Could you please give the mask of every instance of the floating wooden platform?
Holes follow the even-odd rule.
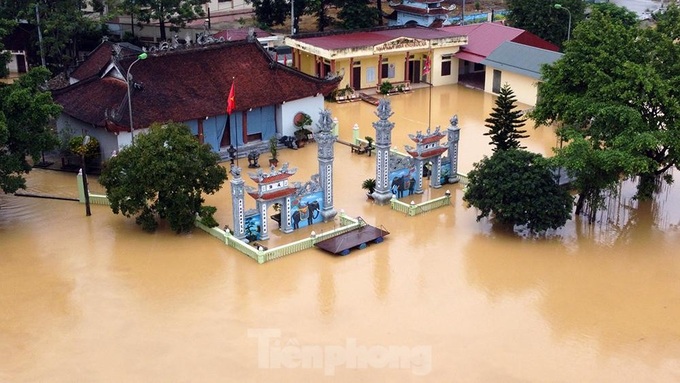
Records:
[[[389,232],[381,228],[377,228],[370,225],[366,225],[356,229],[326,240],[318,242],[314,245],[321,249],[334,254],[345,255],[349,254],[351,249],[354,248],[364,249],[370,242],[381,243]]]
[[[379,102],[379,98],[369,95],[365,93],[361,92],[360,94],[359,92],[359,97],[364,101],[377,106]]]

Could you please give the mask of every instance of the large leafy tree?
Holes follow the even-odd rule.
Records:
[[[75,63],[79,51],[91,43],[98,42],[102,35],[102,26],[101,21],[90,18],[81,11],[86,2],[79,0],[55,0],[45,1],[41,0],[28,2],[19,12],[19,16],[36,23],[36,3],[39,14],[42,37],[42,49],[44,53],[47,66],[55,73],[64,70]],[[33,40],[37,51],[40,47],[36,29]]]
[[[7,66],[11,59],[11,53],[5,50],[4,44],[2,43],[2,39],[9,34],[16,24],[13,20],[11,20],[0,18],[0,78],[9,76],[9,70]]]
[[[491,157],[485,157],[479,162],[474,164],[474,169],[468,173],[469,182],[462,199],[479,210],[478,221],[482,218],[492,216],[495,222],[505,226],[524,225],[534,233],[562,227],[570,217],[573,204],[573,199],[567,191],[558,186],[548,160],[538,154],[516,149],[495,152]]]
[[[613,149],[604,149],[583,137],[579,132],[561,128],[559,135],[568,142],[568,146],[556,149],[556,155],[553,159],[557,166],[561,167],[561,171],[565,171],[571,180],[570,186],[578,192],[575,214],[587,216],[589,223],[595,221],[597,211],[605,206],[604,191],[615,194],[621,174],[630,174],[640,169],[645,169],[646,161],[638,157],[631,156],[623,150]]]
[[[349,30],[368,28],[378,25],[380,18],[380,16],[376,8],[372,7],[369,0],[336,0],[337,5],[343,7],[338,14],[343,28]]]
[[[209,0],[126,0],[134,3],[138,10],[138,18],[147,23],[158,20],[161,40],[166,40],[166,24],[171,24],[170,30],[175,30],[186,26],[186,22],[195,19],[205,16],[204,5]]]
[[[652,197],[660,175],[666,174],[667,170],[678,165],[680,145],[680,49],[677,43],[680,19],[680,10],[675,6],[670,6],[664,14],[657,16],[659,22],[656,28],[641,29],[630,25],[626,12],[609,12],[610,7],[596,7],[590,17],[578,26],[563,58],[543,70],[543,82],[539,84],[539,100],[532,115],[539,124],[558,122],[572,134],[576,132],[596,150],[618,151],[626,156],[626,160],[637,165],[623,170],[618,176],[639,176],[638,198]],[[562,154],[576,156],[583,151],[566,152]]]
[[[50,75],[49,71],[41,66],[31,70],[12,84],[0,87],[0,188],[6,193],[12,193],[25,186],[23,175],[28,173],[32,168],[32,160],[40,158],[41,152],[56,147],[58,141],[49,126],[50,121],[60,113],[61,107],[53,102],[51,94],[41,88]]]
[[[284,0],[246,0],[246,3],[252,4],[257,21],[264,27],[275,25],[282,25],[290,14],[290,6],[288,2]],[[304,0],[299,0],[294,3],[296,19],[293,21],[296,25],[297,30],[297,21],[300,15],[304,12],[305,4]]]
[[[135,216],[137,224],[147,231],[155,231],[158,225],[158,218],[167,220],[172,230],[178,233],[190,231],[193,227],[196,215],[204,213],[207,207],[203,205],[202,193],[212,194],[218,190],[227,177],[226,170],[218,164],[219,156],[212,152],[209,145],[200,143],[195,139],[186,125],[178,123],[156,124],[150,127],[149,133],[137,135],[134,144],[122,150],[106,164],[99,181],[105,187],[113,212],[128,217]]]
[[[583,0],[564,0],[554,1],[532,0],[507,0],[507,6],[509,11],[508,20],[513,27],[524,29],[548,41],[561,46],[567,38],[567,29],[569,26],[569,19],[571,16],[571,24],[572,30],[580,21],[584,19],[585,3]],[[556,3],[560,4],[562,9],[555,8]]]
[[[519,139],[527,138],[526,131],[521,129],[525,124],[526,119],[516,105],[516,99],[510,86],[506,83],[502,87],[498,96],[495,102],[496,106],[492,110],[490,117],[485,120],[485,126],[489,128],[489,132],[483,134],[491,137],[490,145],[494,146],[493,152],[505,150],[525,148],[520,145]]]

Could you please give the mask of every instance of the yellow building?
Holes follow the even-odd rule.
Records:
[[[446,31],[421,27],[397,27],[395,28],[289,37],[284,38],[284,43],[293,49],[293,66],[303,72],[318,77],[338,74],[343,76],[339,89],[348,85],[357,90],[375,88],[385,80],[395,84],[428,82],[435,86],[458,83],[458,61],[454,56],[463,45],[467,44],[467,37]]]
[[[508,41],[498,47],[481,62],[485,67],[485,81],[484,90],[498,95],[503,84],[508,84],[513,91],[518,101],[533,106],[537,103],[537,86],[541,79],[541,67],[553,63],[563,56],[561,53]]]

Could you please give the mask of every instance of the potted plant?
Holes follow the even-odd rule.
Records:
[[[303,147],[308,140],[312,132],[307,127],[311,126],[312,122],[311,117],[307,114],[303,112],[299,112],[294,119],[294,124],[298,130],[295,131],[296,143],[298,147]]]
[[[278,164],[278,157],[277,159],[278,151],[278,141],[276,137],[277,136],[272,136],[269,140],[269,148],[271,156],[269,160],[270,165],[275,166],[275,168]]]
[[[369,199],[373,199],[372,193],[373,194],[374,193],[376,185],[376,183],[375,179],[371,178],[364,180],[362,184],[362,189],[367,190],[367,195]]]
[[[385,81],[380,84],[379,93],[385,95],[389,94],[392,90],[393,92],[394,87],[392,83],[388,81]]]
[[[369,150],[373,148],[373,144],[374,140],[371,136],[366,136],[365,139],[367,142],[367,147]]]

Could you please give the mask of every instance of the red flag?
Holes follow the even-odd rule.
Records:
[[[227,102],[227,112],[230,116],[231,115],[235,108],[235,82],[232,82],[231,88],[229,94]]]
[[[426,55],[425,60],[423,67],[423,75],[426,75],[430,73],[431,65],[430,60],[428,55],[427,57]]]

